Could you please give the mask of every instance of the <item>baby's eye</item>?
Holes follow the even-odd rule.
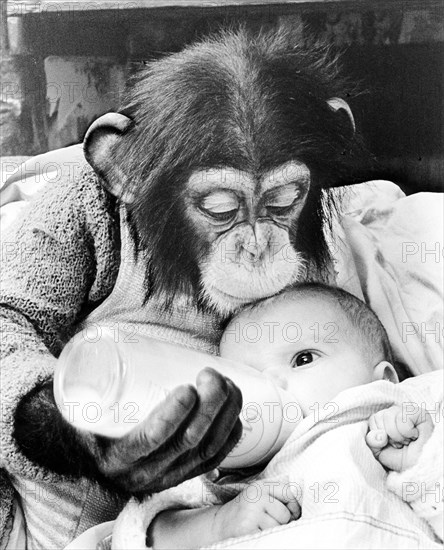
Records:
[[[292,366],[295,367],[303,366],[311,363],[314,361],[314,357],[313,353],[308,351],[305,351],[298,354],[294,357]]]

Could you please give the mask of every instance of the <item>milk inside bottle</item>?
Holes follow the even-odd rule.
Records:
[[[251,367],[173,344],[138,335],[133,337],[120,331],[118,335],[112,330],[102,326],[99,338],[87,338],[84,332],[77,334],[65,347],[58,360],[54,380],[54,393],[57,404],[64,418],[77,428],[112,438],[122,437],[146,419],[155,406],[167,397],[170,391],[181,384],[195,384],[198,373],[206,367],[211,367],[232,380],[242,392],[243,405],[240,417],[243,427],[243,432],[239,442],[220,465],[226,468],[238,468],[251,466],[268,460],[278,451],[302,418],[300,408],[292,395]]]

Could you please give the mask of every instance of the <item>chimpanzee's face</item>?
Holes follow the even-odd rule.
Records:
[[[201,277],[201,296],[220,311],[232,311],[242,305],[274,294],[298,280],[301,274],[302,258],[295,250],[293,242],[298,228],[298,220],[306,199],[310,184],[310,172],[307,166],[301,162],[291,161],[261,175],[256,175],[225,167],[194,171],[185,186],[183,198],[187,218],[194,228],[197,238],[207,243],[206,252],[198,261]]]
[[[132,231],[140,260],[146,262],[145,299],[158,294],[166,308],[174,304],[176,295],[187,296],[199,307],[209,306],[224,316],[247,303],[267,297],[306,277],[322,278],[329,260],[324,230],[336,205],[326,188],[343,183],[343,176],[349,178],[361,153],[351,109],[341,96],[345,94],[336,61],[329,56],[327,48],[302,43],[292,32],[282,29],[254,36],[242,29],[223,33],[145,67],[133,84],[124,107],[125,114],[107,113],[90,128],[85,139],[86,157],[108,191],[126,204]]]

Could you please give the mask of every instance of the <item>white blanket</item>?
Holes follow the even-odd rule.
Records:
[[[277,482],[286,483],[288,500],[296,496],[302,507],[302,518],[287,525],[252,535],[217,543],[210,548],[251,549],[335,549],[442,548],[430,525],[412,508],[423,508],[426,500],[442,533],[443,499],[443,427],[442,408],[434,405],[442,402],[443,374],[441,370],[397,385],[382,381],[344,391],[332,404],[319,413],[317,419],[314,414],[306,418],[296,429],[283,448],[269,464],[261,475],[248,481],[250,498],[254,500],[261,486],[259,482],[271,484]],[[423,403],[430,411],[435,424],[434,434],[424,448],[417,466],[409,472],[402,474],[387,473],[372,455],[365,442],[368,417],[373,413],[394,403],[405,406],[408,415],[413,404]],[[132,501],[118,518],[114,530],[113,549],[144,548],[146,528],[152,518],[162,509],[181,507],[196,507],[227,500],[229,494],[236,494],[246,483],[214,484],[205,480],[196,479],[147,499],[142,505]]]
[[[377,314],[387,331],[397,359],[403,362],[415,375],[443,368],[444,312],[444,194],[420,193],[406,197],[395,184],[384,181],[376,181],[348,188],[350,199],[343,207],[345,215],[334,225],[331,250],[336,260],[337,284],[365,301]]]

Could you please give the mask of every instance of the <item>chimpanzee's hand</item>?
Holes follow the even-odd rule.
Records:
[[[124,490],[134,494],[158,491],[170,487],[190,478],[215,468],[231,450],[240,438],[242,427],[239,417],[242,405],[242,396],[240,390],[230,381],[212,369],[206,368],[197,376],[197,387],[185,385],[177,387],[166,399],[155,408],[144,422],[122,438],[113,440],[104,440],[99,446],[97,436],[85,435],[86,442],[97,463],[98,468],[104,477]]]

